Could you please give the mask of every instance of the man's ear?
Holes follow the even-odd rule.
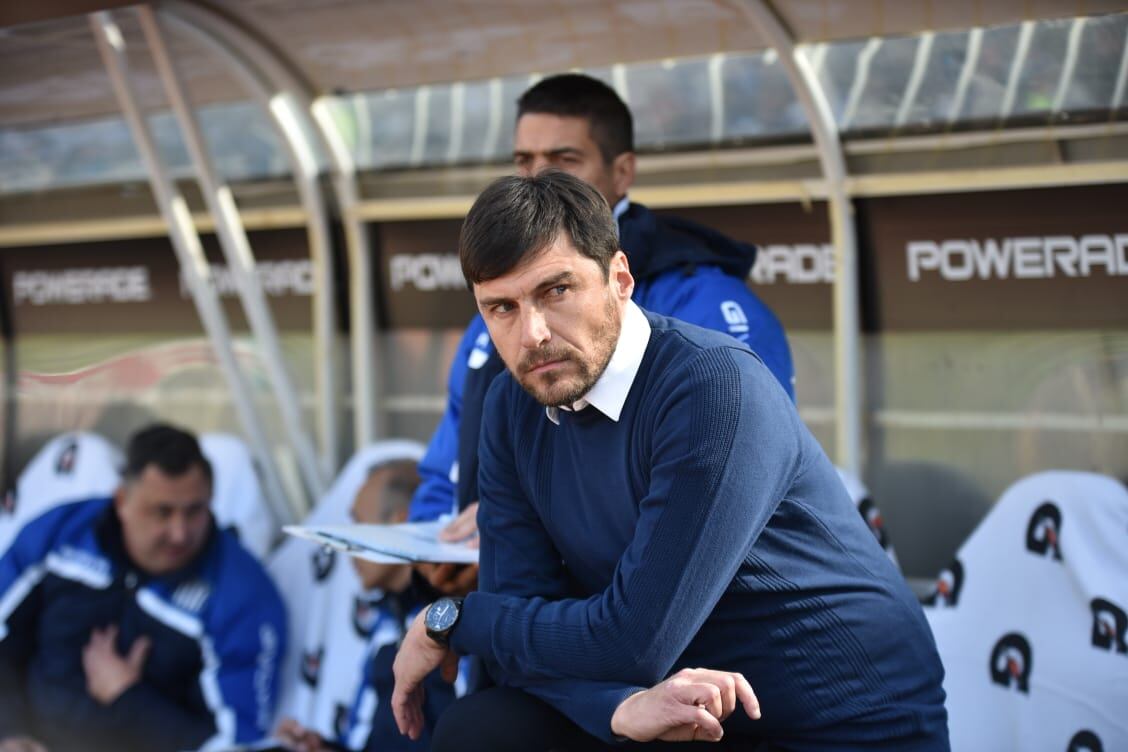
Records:
[[[616,196],[623,196],[627,194],[634,182],[636,173],[636,157],[634,152],[628,151],[620,154],[613,159],[611,173]]]
[[[118,486],[113,495],[113,503],[114,509],[120,511],[125,502],[126,490],[126,486],[124,482]]]
[[[611,259],[609,271],[609,280],[616,295],[622,300],[629,299],[633,293],[635,283],[629,268],[629,262],[625,253],[620,249]]]

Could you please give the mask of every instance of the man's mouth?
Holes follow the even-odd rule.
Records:
[[[528,374],[536,374],[548,371],[560,366],[568,360],[563,358],[547,361],[543,361],[527,367],[525,373]]]

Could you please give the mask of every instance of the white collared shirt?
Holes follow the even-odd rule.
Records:
[[[631,387],[637,374],[651,335],[651,327],[644,313],[634,302],[628,300],[625,309],[619,338],[614,351],[602,375],[587,393],[570,407],[562,408],[578,411],[590,405],[617,423]],[[554,423],[559,425],[558,407],[546,407],[546,415]]]
[[[629,197],[624,195],[616,204],[613,208],[613,220],[616,235],[618,238],[620,234],[619,227],[619,221],[622,216],[629,208]]]

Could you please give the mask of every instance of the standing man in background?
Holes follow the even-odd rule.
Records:
[[[731,335],[757,353],[794,401],[794,375],[790,351],[782,327],[772,311],[747,288],[746,280],[755,258],[756,247],[732,240],[715,231],[685,220],[656,214],[627,198],[636,174],[632,115],[613,89],[598,80],[578,73],[546,77],[519,98],[513,157],[518,174],[531,177],[547,168],[561,169],[595,187],[611,207],[621,247],[627,255],[636,284],[632,298],[641,308]],[[446,533],[452,539],[464,539],[474,533],[477,500],[478,440],[485,394],[492,379],[504,369],[481,316],[473,318],[454,357],[448,381],[447,408],[420,465],[422,483],[412,502],[411,520],[433,519],[445,513],[462,512]],[[466,593],[476,580],[477,567],[429,566],[421,568],[433,586],[449,594]]]

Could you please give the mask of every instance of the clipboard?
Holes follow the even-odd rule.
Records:
[[[427,562],[434,563],[478,564],[478,550],[459,542],[438,541],[438,533],[448,524],[446,519],[436,521],[392,524],[388,525],[359,524],[309,526],[290,525],[282,528],[285,533],[312,541],[355,557],[378,563],[399,564]]]

